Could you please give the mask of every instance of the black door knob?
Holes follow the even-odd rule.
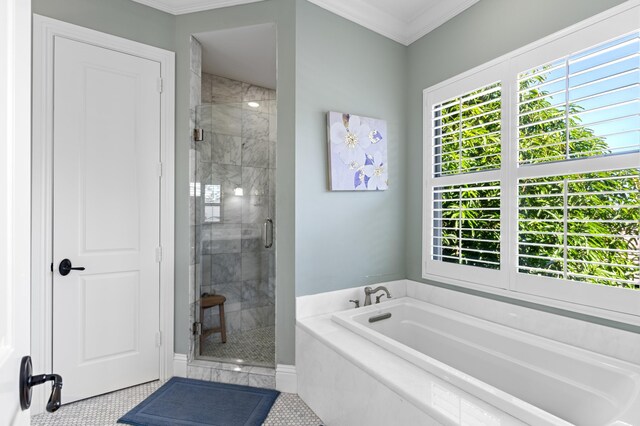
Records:
[[[32,364],[30,355],[22,358],[20,370],[20,399],[21,407],[24,411],[29,408],[31,404],[31,387],[42,384],[48,381],[52,381],[52,391],[46,407],[47,412],[54,412],[61,406],[61,401],[62,377],[56,374],[52,374],[32,375]]]
[[[76,270],[83,271],[86,269],[83,267],[72,267],[72,262],[68,259],[63,259],[60,263],[58,269],[61,275],[65,276],[69,274],[71,270]]]

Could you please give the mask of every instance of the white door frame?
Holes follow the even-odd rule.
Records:
[[[52,260],[52,242],[53,102],[54,38],[58,36],[133,55],[160,63],[162,83],[161,102],[161,163],[160,242],[162,249],[162,260],[160,268],[160,326],[161,340],[159,378],[166,379],[173,376],[174,337],[174,162],[175,140],[174,126],[175,92],[175,54],[169,51],[60,21],[33,14],[33,84],[32,227],[32,356],[34,360],[34,372],[52,372],[52,277],[50,267]],[[39,387],[34,389],[32,414],[43,412],[48,395]]]

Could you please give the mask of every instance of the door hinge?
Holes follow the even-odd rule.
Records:
[[[156,248],[156,262],[158,263],[162,262],[162,255],[163,255],[162,251],[162,247],[161,246]]]
[[[198,336],[200,336],[202,333],[202,323],[200,322],[194,322],[193,325],[192,329],[193,335]]]
[[[163,80],[162,78],[158,78],[158,92],[161,93],[163,92]]]
[[[163,163],[158,163],[157,169],[158,177],[162,177],[163,171]]]
[[[159,330],[156,334],[156,347],[161,347],[162,343],[162,334]]]

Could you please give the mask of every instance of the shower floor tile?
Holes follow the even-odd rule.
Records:
[[[156,381],[69,404],[63,405],[56,413],[45,413],[33,416],[31,420],[31,426],[107,426],[116,425],[119,418],[142,401],[161,386],[163,382]],[[323,423],[304,402],[295,394],[281,393],[272,408],[264,424],[270,426],[318,426]]]
[[[236,332],[228,334],[226,343],[221,343],[219,334],[209,336],[202,347],[200,358],[213,358],[217,361],[236,363],[239,359],[244,364],[275,367],[275,327],[271,326],[262,328],[240,332]]]

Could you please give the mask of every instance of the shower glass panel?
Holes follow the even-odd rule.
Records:
[[[196,358],[249,365],[273,367],[275,363],[275,148],[276,103],[274,90],[262,89],[256,99],[244,97],[243,102],[201,104],[196,109],[196,128],[203,129],[203,141],[196,141],[195,212],[195,239],[196,261],[195,316],[197,323],[194,345]]]

